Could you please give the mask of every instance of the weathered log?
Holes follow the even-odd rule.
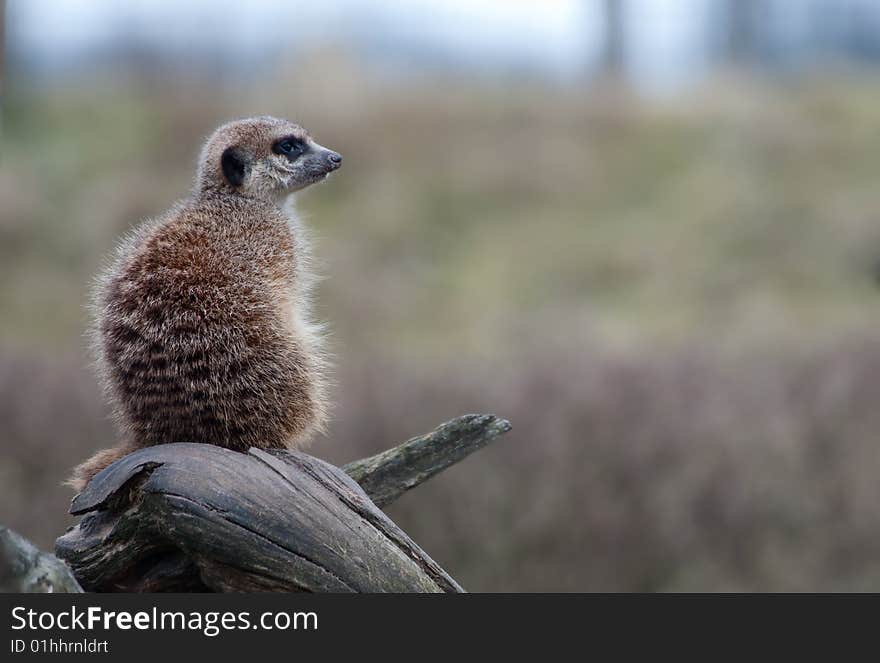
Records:
[[[7,527],[0,526],[0,593],[67,593],[82,592],[81,588],[66,565],[53,555],[42,552],[26,539]]]
[[[395,447],[368,458],[352,462],[341,468],[360,485],[377,506],[384,507],[391,503],[404,493],[486,445],[498,436],[512,429],[509,422],[491,415],[466,415],[443,424],[430,433],[413,438]]]
[[[84,518],[56,542],[56,553],[69,564],[82,587],[89,591],[222,591],[459,592],[463,589],[376,506],[370,497],[385,505],[404,492],[457,461],[510,428],[507,422],[488,415],[467,415],[379,455],[345,466],[363,485],[363,489],[341,469],[301,452],[251,450],[247,455],[204,444],[170,444],[138,450],[99,473],[72,503],[71,512]]]

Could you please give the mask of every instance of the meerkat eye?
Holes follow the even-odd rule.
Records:
[[[287,138],[276,142],[272,150],[277,154],[289,156],[296,156],[302,153],[305,149],[302,142],[293,138]]]

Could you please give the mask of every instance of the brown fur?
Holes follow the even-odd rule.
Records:
[[[309,291],[312,280],[307,239],[285,202],[289,193],[320,180],[339,165],[338,156],[313,142],[303,129],[284,120],[264,117],[228,123],[217,130],[202,150],[193,196],[158,219],[144,223],[121,245],[115,260],[98,285],[95,298],[96,320],[94,336],[101,376],[124,437],[119,447],[100,452],[76,468],[69,483],[79,491],[101,469],[137,448],[172,442],[201,442],[245,452],[249,447],[278,448],[303,445],[327,417],[323,354],[320,336],[309,317]],[[224,173],[220,158],[231,147],[247,169],[243,182],[234,186]],[[288,135],[300,138],[309,148],[296,159],[273,153],[272,144]]]

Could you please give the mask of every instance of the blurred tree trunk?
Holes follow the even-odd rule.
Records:
[[[5,0],[0,0],[0,130],[2,130],[2,123],[4,114],[5,86],[5,56],[6,42],[5,38],[6,20],[6,4]]]
[[[725,18],[727,22],[726,37],[726,56],[728,61],[735,66],[744,66],[756,64],[759,46],[760,16],[761,5],[766,4],[766,0],[726,0]]]
[[[625,32],[625,9],[623,0],[605,0],[604,4],[605,20],[605,38],[601,69],[602,76],[607,79],[621,79],[624,73],[626,41]]]

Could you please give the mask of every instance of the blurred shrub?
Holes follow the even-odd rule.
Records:
[[[534,353],[520,362],[477,371],[464,363],[430,371],[377,358],[341,371],[342,397],[329,439],[318,439],[312,451],[339,463],[378,451],[464,411],[496,411],[512,418],[515,428],[508,436],[405,497],[390,509],[391,516],[471,590],[809,590],[872,589],[880,588],[880,491],[876,431],[880,429],[880,413],[875,404],[880,372],[880,342],[853,337],[804,356],[719,357],[706,345],[629,356],[572,352]],[[0,519],[48,546],[63,529],[66,496],[58,481],[90,450],[112,442],[95,389],[74,365],[38,358],[16,358],[0,356],[0,412],[5,438],[0,457],[4,498]]]

